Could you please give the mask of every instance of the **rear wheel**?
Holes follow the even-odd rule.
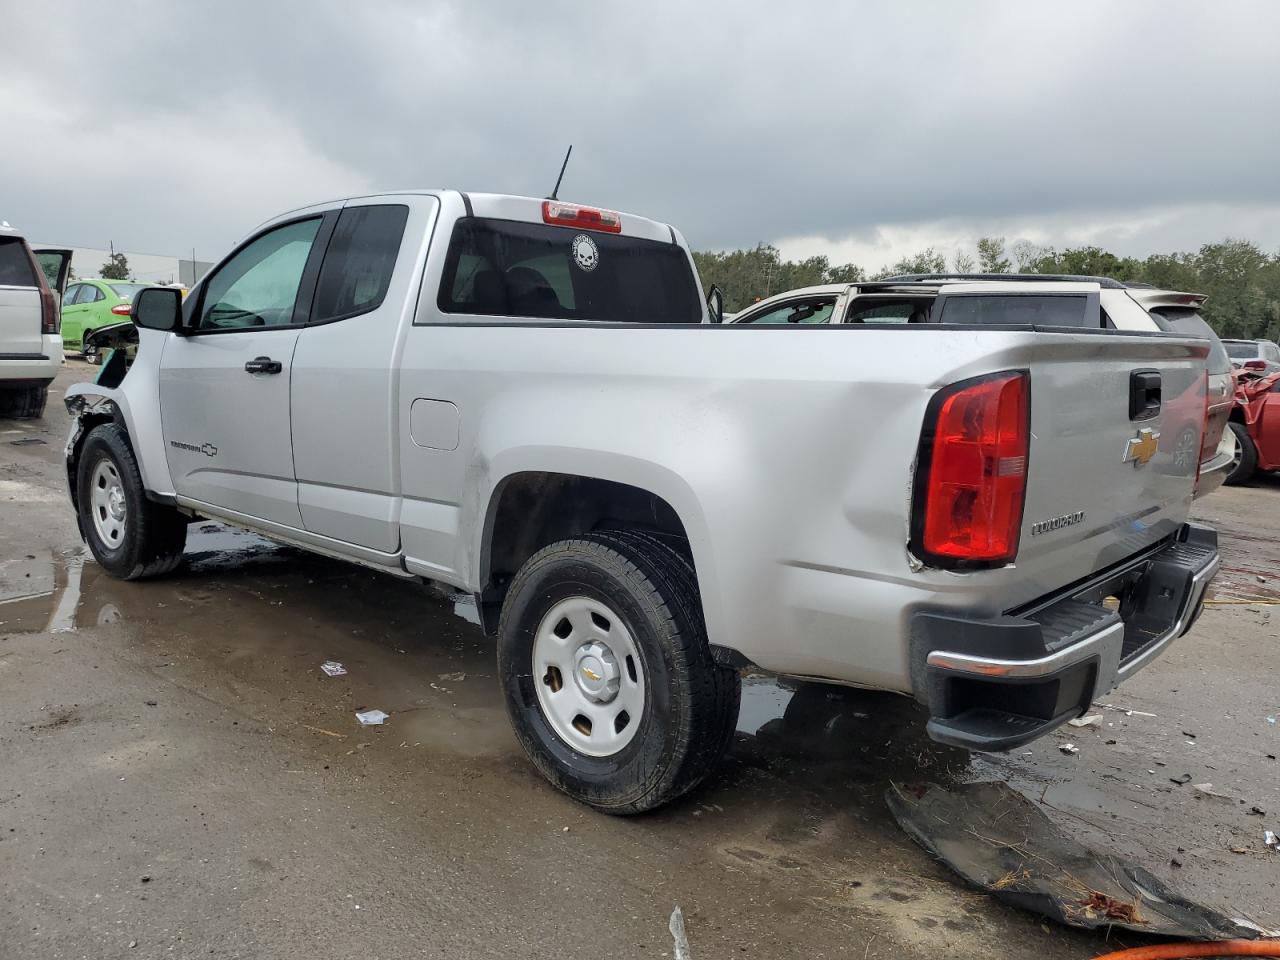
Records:
[[[97,562],[112,576],[127,580],[159,576],[171,572],[181,561],[187,533],[187,518],[174,509],[147,499],[136,460],[124,430],[114,423],[93,428],[84,442],[77,468],[77,501],[81,531]]]
[[[1223,482],[1229,485],[1237,485],[1246,483],[1252,478],[1257,469],[1257,450],[1245,425],[1232,420],[1228,425],[1235,435],[1236,443],[1236,448],[1231,471]]]
[[[684,556],[648,533],[622,530],[596,533],[550,545],[530,559],[517,573],[504,603],[499,633],[499,671],[509,714],[521,745],[537,769],[558,789],[603,812],[627,815],[655,808],[696,786],[715,766],[729,744],[737,718],[740,692],[738,673],[713,661],[707,641],[692,567]]]
[[[0,417],[16,419],[34,419],[42,416],[47,402],[48,382],[43,382],[35,384],[0,389]]]

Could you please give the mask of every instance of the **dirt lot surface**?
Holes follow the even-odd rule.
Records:
[[[529,957],[659,957],[673,953],[667,917],[681,905],[694,958],[1090,957],[1134,938],[1068,932],[963,887],[898,831],[882,800],[890,780],[1006,779],[1087,843],[1130,857],[1190,896],[1268,927],[1280,927],[1280,855],[1263,847],[1263,829],[1280,830],[1280,694],[1280,480],[1223,490],[1200,502],[1195,513],[1221,530],[1225,567],[1197,629],[1108,699],[1099,729],[1068,729],[1019,753],[979,758],[925,740],[918,708],[904,698],[749,678],[732,755],[709,786],[659,814],[624,820],[600,816],[558,795],[531,771],[509,731],[494,675],[494,654],[463,601],[206,522],[192,526],[186,566],[167,580],[127,585],[105,577],[80,544],[65,491],[61,391],[93,370],[69,361],[42,422],[0,421],[0,956],[17,958],[212,957],[276,958]],[[386,726],[360,728],[353,714],[369,706],[392,714]],[[330,678],[318,669],[324,660],[340,660],[350,673]]]

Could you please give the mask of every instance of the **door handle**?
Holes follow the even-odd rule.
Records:
[[[244,366],[245,371],[254,374],[277,374],[282,372],[282,363],[271,359],[265,356],[261,356],[246,362]]]
[[[1160,372],[1156,370],[1133,370],[1130,376],[1129,420],[1143,420],[1152,418],[1159,414],[1161,406],[1162,385]]]

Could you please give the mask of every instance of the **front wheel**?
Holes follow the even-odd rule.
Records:
[[[85,439],[77,467],[77,502],[81,531],[97,562],[113,577],[129,580],[159,576],[172,571],[181,561],[186,539],[188,519],[175,509],[147,499],[135,457],[124,429],[114,423],[95,427]]]
[[[1231,470],[1223,482],[1228,485],[1239,485],[1248,482],[1256,472],[1258,455],[1256,447],[1245,425],[1231,420],[1229,427],[1235,435],[1236,449]]]
[[[551,545],[535,555],[517,572],[504,603],[499,631],[499,670],[508,712],[521,745],[537,769],[558,789],[604,813],[633,814],[657,807],[695,787],[714,768],[730,743],[738,714],[740,683],[736,671],[716,664],[708,647],[693,568],[683,555],[651,534],[621,530],[595,533]]]

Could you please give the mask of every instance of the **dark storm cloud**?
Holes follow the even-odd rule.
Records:
[[[9,6],[1,72],[0,128],[15,149],[0,148],[0,213],[39,237],[88,244],[112,239],[142,250],[219,252],[256,222],[293,204],[374,188],[441,185],[541,195],[549,191],[566,143],[576,144],[563,195],[677,222],[697,247],[725,247],[790,237],[849,238],[888,224],[1044,222],[1136,211],[1280,208],[1280,179],[1273,173],[1280,140],[1280,72],[1274,52],[1280,5],[1260,3],[1041,3],[617,4],[106,4]],[[1233,231],[1233,222],[1205,223],[1209,240]]]

